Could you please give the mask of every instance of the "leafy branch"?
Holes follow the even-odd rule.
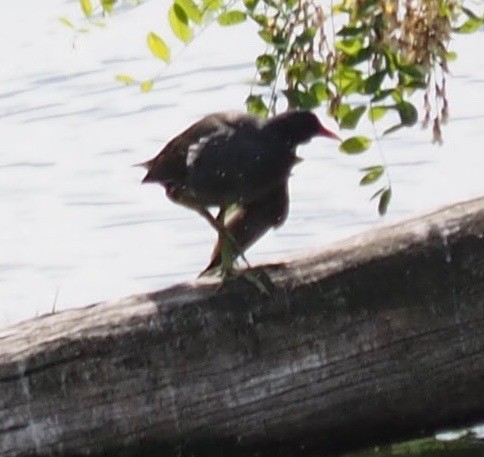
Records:
[[[173,34],[187,45],[199,30],[216,21],[221,26],[231,26],[250,20],[257,24],[259,37],[266,43],[266,51],[255,59],[256,87],[252,87],[246,101],[247,111],[265,117],[275,113],[279,104],[278,95],[283,94],[288,109],[313,109],[325,104],[329,116],[335,120],[341,129],[356,130],[365,114],[373,125],[376,134],[375,124],[389,113],[394,113],[397,122],[383,132],[383,136],[404,128],[416,126],[419,112],[409,98],[416,92],[422,93],[424,114],[422,126],[432,125],[432,142],[442,144],[442,126],[448,118],[449,104],[446,91],[446,75],[449,61],[457,56],[448,49],[452,33],[474,33],[484,24],[484,19],[467,7],[464,0],[342,0],[337,4],[316,0],[244,0],[235,4],[224,0],[173,0],[168,12],[168,20]],[[379,198],[379,214],[385,214],[392,194],[386,163],[365,168],[360,182],[361,186],[373,185],[386,176],[387,183],[377,190],[371,198]],[[349,154],[359,154],[371,147],[372,139],[358,134],[345,139],[340,146],[340,151]],[[147,36],[147,45],[153,55],[166,63],[170,61],[170,49],[162,37],[150,31]],[[120,0],[101,0],[102,11],[110,13]],[[85,16],[91,15],[90,0],[79,0]],[[126,75],[116,75],[117,79],[126,84],[137,83],[135,79]],[[141,91],[149,91],[153,85],[153,79],[140,83]],[[342,24],[336,30],[335,17],[339,17]]]

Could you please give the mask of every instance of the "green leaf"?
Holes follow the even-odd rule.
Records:
[[[272,44],[273,40],[273,36],[272,33],[267,30],[262,30],[258,32],[259,36],[266,42],[270,44]]]
[[[118,0],[101,0],[101,5],[103,9],[103,11],[108,12],[108,13],[112,11],[117,1]]]
[[[339,36],[350,37],[354,37],[361,34],[362,32],[366,30],[365,27],[355,27],[345,26],[336,34]]]
[[[249,113],[254,114],[261,117],[267,118],[269,111],[267,107],[262,99],[262,96],[258,95],[250,95],[246,100],[246,106]]]
[[[482,24],[481,20],[477,18],[471,17],[463,24],[455,30],[456,32],[461,33],[472,33],[478,30]]]
[[[316,82],[314,83],[313,83],[310,89],[311,93],[318,102],[320,104],[321,102],[329,99],[328,89],[326,85],[327,84],[325,84],[321,82]]]
[[[373,94],[379,90],[384,79],[386,75],[386,71],[380,71],[375,73],[369,77],[364,81],[364,93],[367,94]]]
[[[316,33],[316,29],[315,27],[311,27],[306,29],[300,34],[295,38],[295,44],[302,47],[303,46],[308,43],[312,42]]]
[[[218,11],[223,5],[223,4],[222,0],[203,0],[203,2],[206,8],[211,11]]]
[[[361,8],[359,9],[358,14],[365,15],[369,14],[372,12],[379,6],[380,2],[379,0],[366,0],[363,4]]]
[[[154,56],[168,63],[170,59],[170,51],[163,39],[153,32],[150,32],[147,36],[147,44],[150,50]]]
[[[374,102],[378,102],[383,100],[389,96],[393,95],[394,89],[386,89],[384,90],[380,90],[372,97],[371,101]]]
[[[396,131],[399,130],[404,127],[404,125],[400,123],[401,124],[397,124],[387,129],[383,132],[383,135],[387,135]]]
[[[381,216],[385,215],[387,211],[390,200],[392,195],[392,191],[391,188],[386,188],[381,194],[379,203],[378,207],[378,211],[380,215]]]
[[[313,76],[313,77],[317,79],[322,78],[325,72],[326,68],[326,64],[322,62],[317,61],[313,61],[309,63],[309,69]]]
[[[254,21],[263,27],[267,27],[268,25],[268,18],[263,14],[252,14],[251,17]]]
[[[276,62],[274,56],[273,56],[269,54],[262,54],[257,57],[256,62],[256,66],[259,71],[265,71],[274,70],[276,67]]]
[[[175,4],[182,8],[188,18],[196,24],[200,25],[202,21],[203,15],[197,5],[191,0],[175,0]]]
[[[335,5],[331,8],[331,13],[334,14],[346,13],[350,13],[350,9],[349,8],[344,1],[339,4]]]
[[[288,67],[286,70],[286,81],[290,81],[293,83],[303,83],[307,80],[308,74],[308,69],[309,71],[308,65],[304,62],[296,62]],[[294,86],[294,84],[291,85]]]
[[[396,61],[397,60],[395,54],[388,51],[384,51],[385,64],[386,68],[387,71],[392,79],[396,68],[395,60]]]
[[[370,121],[375,122],[384,117],[388,110],[388,108],[384,106],[372,106],[369,111],[368,116],[370,120]]]
[[[303,91],[295,89],[287,89],[282,91],[288,99],[289,106],[292,108],[299,108],[309,110],[315,108],[320,104],[314,93]]]
[[[263,84],[269,84],[275,79],[276,75],[276,60],[272,55],[268,54],[264,54],[257,57],[256,62],[256,66]]]
[[[385,187],[382,187],[371,196],[370,200],[373,200],[383,192],[385,191]]]
[[[384,169],[384,167],[380,165],[375,165],[377,166],[372,166],[361,168],[360,171],[364,172],[368,172],[373,171],[377,169],[382,168]]]
[[[245,21],[247,17],[246,13],[238,10],[233,10],[231,11],[227,11],[219,15],[217,19],[219,24],[223,26],[230,26],[235,25],[241,23]]]
[[[244,0],[244,4],[247,9],[251,11],[253,11],[257,5],[259,1],[260,0]]]
[[[371,145],[371,141],[369,138],[362,136],[356,136],[348,139],[343,142],[339,147],[340,151],[345,153],[352,154],[357,154],[362,152],[368,149]]]
[[[347,55],[354,56],[363,48],[363,44],[361,38],[355,39],[348,39],[337,41],[335,44],[335,48]]]
[[[399,88],[396,88],[392,90],[391,95],[394,100],[397,104],[404,102],[402,92]]]
[[[337,108],[336,115],[337,119],[341,120],[343,117],[351,111],[351,106],[348,104],[340,104]]]
[[[373,53],[373,49],[369,46],[365,48],[363,48],[354,56],[348,56],[345,62],[347,65],[354,66],[359,64],[370,59],[372,57]]]
[[[280,35],[282,34],[274,34],[268,30],[260,30],[258,33],[261,38],[266,42],[275,47],[276,49],[281,50],[285,50],[287,47],[287,41]]]
[[[456,60],[458,56],[456,52],[452,51],[450,51],[446,53],[446,57],[447,61],[451,62]]]
[[[64,17],[61,17],[57,20],[63,24],[68,27],[70,28],[74,28],[74,27],[71,21]]]
[[[117,74],[116,76],[115,74],[115,79],[127,85],[129,85],[135,83],[136,81],[134,78],[128,75],[122,74]]]
[[[93,10],[92,5],[90,0],[79,0],[81,8],[83,12],[86,17],[90,17],[92,13]]]
[[[343,116],[340,122],[340,127],[346,129],[353,129],[355,128],[366,109],[366,106],[360,106],[351,110]]]
[[[154,84],[154,82],[151,78],[150,80],[145,81],[140,84],[140,90],[145,93],[151,91]]]
[[[188,23],[188,18],[186,13],[184,9],[180,7],[176,2],[169,9],[168,16],[170,25],[175,36],[185,43],[187,43],[192,39],[193,33]]]
[[[401,123],[406,126],[412,126],[416,124],[418,120],[418,112],[414,105],[409,102],[403,101],[395,105],[400,117]]]
[[[424,79],[420,80],[410,80],[409,82],[405,82],[403,85],[404,88],[409,89],[413,91],[415,89],[426,89],[428,85],[427,84]]]
[[[413,78],[419,79],[423,79],[425,77],[426,73],[426,72],[423,66],[415,64],[413,65],[401,65],[401,64],[397,66],[397,67],[400,72],[409,76]]]
[[[346,67],[342,67],[333,75],[332,79],[333,83],[338,87],[343,94],[348,95],[357,92],[360,88],[362,83],[361,72],[352,68]]]
[[[362,170],[366,172],[366,173],[362,178],[359,183],[361,185],[366,185],[371,184],[375,182],[383,175],[384,171],[384,167],[382,166],[374,166],[372,167],[368,167]]]

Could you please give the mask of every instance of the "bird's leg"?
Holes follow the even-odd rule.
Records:
[[[283,224],[288,214],[289,200],[287,182],[283,182],[271,192],[260,199],[240,207],[226,222],[225,228],[236,241],[237,246],[244,251],[248,248],[267,232],[272,227],[277,227]],[[222,261],[222,245],[219,239],[214,248],[210,262],[202,274],[221,267]],[[249,273],[253,276],[258,275],[259,285],[262,276],[264,284],[272,284],[269,277],[262,269],[255,272],[244,272]],[[246,279],[251,280],[245,275]]]
[[[235,242],[228,231],[225,226],[225,219],[226,209],[222,205],[215,220],[219,228],[217,229],[218,235],[218,239],[217,243],[219,243],[221,247],[221,264],[220,262],[222,280],[232,277],[234,272],[234,254]]]
[[[222,284],[227,279],[240,275],[247,281],[252,284],[264,295],[269,295],[268,289],[259,278],[249,271],[244,271],[234,274],[234,253],[238,253],[248,265],[250,267],[242,252],[235,239],[224,224],[226,210],[223,206],[215,219],[210,212],[204,208],[200,208],[196,210],[218,231],[218,244],[220,247],[220,267],[222,280]],[[208,270],[205,270],[200,274],[202,275]]]
[[[226,207],[221,207],[217,216],[216,220],[222,230],[218,230],[218,239],[217,243],[221,248],[221,263],[226,265],[230,262],[231,266],[238,255],[245,263],[249,269],[250,265],[245,256],[242,247],[240,246],[228,227],[225,225],[226,215]]]
[[[231,237],[229,233],[225,227],[225,215],[226,211],[225,207],[221,207],[216,219],[217,221],[223,229],[218,231],[218,243],[220,243],[221,249],[221,268],[222,280],[233,275],[233,271],[234,255]]]
[[[166,189],[166,194],[171,200],[194,210],[207,220],[212,227],[218,232],[218,240],[217,245],[224,247],[223,251],[225,256],[224,263],[224,271],[228,271],[233,272],[233,264],[235,257],[240,256],[247,265],[247,267],[251,267],[244,255],[244,252],[241,248],[236,240],[225,226],[225,220],[226,208],[221,205],[219,213],[215,219],[205,207],[197,205],[193,199],[187,198],[180,194],[175,186],[168,186]],[[208,269],[201,272],[200,276],[204,274]],[[225,268],[230,262],[230,269]]]
[[[225,220],[226,208],[222,206],[217,216],[214,220],[219,226],[217,229],[218,233],[218,241],[217,241],[219,261],[219,265],[221,273],[222,281],[236,276],[240,276],[253,285],[263,294],[269,295],[268,289],[262,281],[255,275],[251,272],[246,270],[235,273],[234,270],[234,260],[237,254],[241,256],[250,269],[250,266],[245,258],[243,252],[229,228],[225,226]],[[214,217],[206,210],[203,210],[212,218]],[[202,275],[209,270],[205,269],[201,274]]]
[[[225,209],[221,209],[216,219],[208,210],[202,207],[195,208],[198,213],[204,217],[217,232],[221,248],[221,254],[223,258],[221,262],[221,268],[223,279],[233,276],[233,269],[234,255],[235,253],[241,256],[248,265],[242,250],[239,247],[236,241],[224,225],[225,213]],[[204,270],[201,274],[205,273]]]

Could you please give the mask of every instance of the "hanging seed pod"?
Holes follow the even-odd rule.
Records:
[[[424,107],[425,113],[424,118],[422,122],[422,128],[425,129],[427,128],[430,121],[430,116],[431,106],[429,102],[429,98],[428,93],[427,91],[424,95]]]
[[[429,95],[427,91],[424,95],[424,108],[426,112],[430,112],[431,108],[431,106],[429,100]]]
[[[331,116],[335,117],[341,102],[341,98],[338,94],[331,99],[329,106],[329,111],[331,115]]]
[[[448,107],[448,102],[446,98],[444,98],[443,102],[443,106],[441,112],[441,120],[442,124],[446,124],[448,120],[449,116]]]
[[[430,111],[426,111],[424,118],[422,121],[422,129],[426,129],[427,128],[430,121]]]
[[[433,128],[433,136],[432,143],[437,143],[441,146],[443,144],[443,140],[440,125],[440,121],[438,116],[434,119]]]
[[[435,93],[437,98],[441,98],[443,95],[442,89],[441,86],[440,87],[438,83],[435,83]]]

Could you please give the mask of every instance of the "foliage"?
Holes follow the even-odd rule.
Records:
[[[473,33],[484,24],[484,19],[465,6],[465,0],[307,0],[245,0],[237,2],[230,0],[172,0],[167,19],[174,35],[185,44],[189,43],[198,32],[214,21],[225,28],[249,20],[256,24],[260,38],[266,43],[266,51],[255,58],[257,80],[246,100],[247,110],[262,117],[276,113],[279,88],[290,109],[313,109],[325,103],[329,115],[337,121],[341,129],[353,130],[358,127],[365,114],[373,124],[392,112],[397,122],[385,131],[384,136],[405,127],[414,127],[418,121],[418,111],[409,98],[417,90],[423,94],[424,117],[421,125],[425,127],[432,123],[432,141],[439,144],[443,142],[441,128],[448,118],[448,101],[446,91],[446,76],[449,61],[457,57],[448,48],[452,33]],[[360,185],[373,184],[385,177],[387,182],[372,196],[379,199],[379,213],[385,214],[392,193],[388,172],[384,164],[365,168]],[[163,39],[154,32],[148,32],[147,45],[154,56],[168,63],[170,59],[170,50]],[[362,152],[370,147],[372,140],[360,134],[345,140],[340,147],[341,152],[353,154]],[[84,15],[89,19],[94,11],[90,0],[79,0]],[[101,0],[100,5],[104,14],[109,13],[120,0]],[[126,84],[138,82],[127,75],[117,75],[117,79]],[[142,92],[150,90],[154,80],[139,83]]]
[[[150,50],[154,56],[168,63],[170,59],[170,50],[169,48],[163,39],[153,32],[150,32],[147,37],[147,45]]]

